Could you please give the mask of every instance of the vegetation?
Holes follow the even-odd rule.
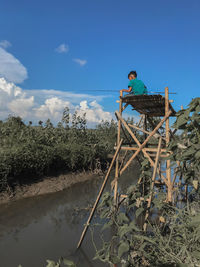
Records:
[[[174,173],[179,178],[176,183],[176,189],[173,194],[173,203],[166,202],[166,190],[165,186],[159,188],[153,198],[152,204],[149,209],[147,205],[147,200],[152,192],[150,184],[152,171],[148,161],[143,157],[141,168],[140,184],[132,185],[127,190],[127,198],[119,203],[118,207],[113,205],[113,196],[108,193],[104,194],[98,210],[105,223],[102,229],[110,228],[114,233],[108,242],[103,241],[101,250],[96,248],[96,254],[95,259],[99,259],[105,263],[109,263],[113,266],[129,267],[150,266],[154,267],[159,266],[187,266],[196,267],[200,266],[200,181],[200,98],[194,98],[187,108],[178,112],[174,127],[178,132],[178,136],[171,140],[168,149],[174,153],[169,156],[174,167]],[[114,122],[109,123],[105,122],[93,130],[86,129],[85,118],[77,118],[76,113],[70,127],[69,124],[63,121],[58,127],[48,126],[26,126],[17,118],[10,118],[7,122],[3,123],[4,127],[10,123],[17,120],[22,128],[41,133],[44,138],[40,145],[44,145],[47,139],[49,143],[56,131],[56,136],[67,142],[60,142],[61,143],[69,146],[73,143],[84,147],[88,153],[93,153],[91,158],[86,154],[80,164],[80,160],[76,161],[76,154],[78,150],[68,150],[68,153],[73,153],[65,162],[71,171],[78,166],[84,168],[89,165],[94,169],[96,159],[104,160],[106,153],[111,152],[116,135],[116,126]],[[48,261],[47,267],[74,266],[72,262],[64,262],[60,260],[58,263]],[[147,231],[144,231],[144,216],[148,210],[150,215],[147,221],[148,224]],[[46,140],[43,136],[49,134]],[[56,143],[55,138],[51,144]],[[18,138],[23,135],[18,133]],[[109,141],[108,136],[112,138]],[[66,139],[62,139],[64,135]],[[75,165],[71,163],[75,161]]]
[[[46,267],[65,267],[63,266],[72,267],[76,267],[76,266],[72,261],[65,259],[62,258],[57,261],[59,262],[56,262],[51,260],[47,260],[47,264]],[[18,265],[18,267],[22,267],[22,265]]]
[[[76,111],[70,119],[68,107],[63,111],[63,117],[56,127],[48,119],[44,124],[40,120],[37,126],[33,126],[31,121],[27,126],[20,117],[10,117],[5,121],[0,121],[0,190],[4,190],[8,187],[12,187],[17,184],[30,183],[42,176],[52,174],[53,172],[70,171],[92,170],[106,167],[107,155],[112,152],[116,138],[116,124],[114,121],[108,122],[103,122],[94,129],[87,129],[85,115],[79,117]]]
[[[144,266],[200,266],[200,191],[199,187],[200,177],[200,107],[200,98],[197,98],[192,101],[187,109],[178,112],[174,128],[178,130],[179,138],[172,139],[169,145],[168,149],[174,153],[170,157],[172,163],[176,168],[173,170],[179,179],[176,184],[176,189],[173,195],[173,203],[166,203],[166,190],[164,186],[158,189],[149,210],[146,199],[147,200],[151,194],[150,183],[152,171],[147,160],[143,159],[142,166],[141,178],[142,183],[130,186],[127,192],[128,197],[117,208],[113,207],[113,198],[109,193],[105,193],[100,204],[99,209],[102,218],[107,219],[107,223],[104,225],[102,230],[109,228],[115,229],[115,233],[109,242],[103,242],[101,250],[96,250],[96,258],[106,263],[115,264],[115,266],[129,267]],[[143,227],[144,221],[144,216],[148,210],[151,215],[147,222],[149,224],[146,232]],[[187,190],[187,198],[185,203],[185,190]],[[181,163],[177,166],[176,161]],[[142,196],[143,201],[139,200]]]

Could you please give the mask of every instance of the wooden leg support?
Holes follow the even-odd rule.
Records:
[[[102,194],[105,187],[110,174],[111,170],[116,159],[120,151],[120,150],[122,143],[122,138],[118,145],[114,155],[111,163],[106,175],[103,183],[100,190],[96,200],[94,204],[91,212],[88,219],[81,236],[78,244],[77,247],[78,248],[80,247],[82,243],[86,233],[89,225],[93,217],[94,213],[96,209]]]
[[[150,209],[153,196],[153,191],[155,182],[156,174],[157,172],[159,159],[160,155],[161,143],[162,139],[160,138],[159,140],[157,153],[156,156],[155,164],[153,172],[152,181],[151,187],[151,191],[149,199],[147,206],[147,212],[146,212],[144,225],[143,227],[144,231],[146,231],[147,225],[147,220],[149,216],[149,211]]]

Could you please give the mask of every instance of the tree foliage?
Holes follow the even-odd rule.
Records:
[[[69,108],[66,108],[63,113],[62,121],[55,127],[49,119],[45,122],[39,121],[37,125],[33,125],[31,121],[27,126],[20,117],[10,117],[5,121],[0,123],[0,190],[4,189],[8,186],[13,186],[16,184],[29,183],[44,175],[48,175],[53,172],[72,171],[93,170],[98,167],[98,168],[106,166],[107,155],[113,151],[114,143],[116,139],[116,124],[114,121],[108,122],[104,121],[94,129],[88,129],[85,116],[79,116],[76,111],[70,119]]]

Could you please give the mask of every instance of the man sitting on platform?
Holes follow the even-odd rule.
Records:
[[[142,95],[147,94],[147,89],[143,82],[142,81],[137,79],[137,73],[136,71],[132,71],[128,74],[128,78],[130,81],[128,85],[128,88],[130,89],[122,89],[121,92],[125,92],[135,95]]]

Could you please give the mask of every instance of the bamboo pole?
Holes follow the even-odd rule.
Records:
[[[146,212],[144,225],[143,228],[145,232],[147,227],[147,222],[146,222],[148,218],[149,214],[149,210],[151,205],[153,194],[153,192],[155,181],[158,165],[160,153],[162,139],[161,136],[159,140],[158,147],[156,157],[155,164],[153,172],[152,181],[151,187],[151,191],[149,199],[147,206],[147,212]]]
[[[143,116],[141,115],[140,114],[141,117],[137,125],[139,127],[140,127],[140,123],[141,124],[143,120]]]
[[[188,199],[188,185],[185,185],[185,201],[189,200]]]
[[[175,170],[174,171],[174,175],[172,181],[172,188],[173,188],[176,180],[178,169],[180,166],[180,161],[175,162],[177,163],[177,166]]]
[[[166,185],[168,184],[167,179],[162,174],[160,170],[157,170],[158,175],[159,175]],[[143,154],[145,152],[153,151],[151,152],[157,152],[157,148],[143,148],[142,150]],[[152,167],[154,168],[155,163],[154,162],[151,158],[148,153],[145,153],[145,157],[147,157]],[[121,150],[132,150],[130,151],[134,150],[136,151],[139,149],[135,147],[121,147]],[[161,149],[161,152],[166,152],[166,149]],[[161,155],[161,157],[165,157],[165,155]],[[120,170],[121,172],[121,167]],[[116,150],[116,147],[115,148]]]
[[[127,102],[122,109],[122,113],[124,111],[129,104]],[[121,98],[120,100],[122,101]]]
[[[134,150],[132,151],[138,150],[138,147],[131,147],[133,146],[129,147],[122,146],[121,149],[122,150],[126,150],[131,151]],[[157,148],[153,148],[147,147],[149,148],[143,148],[144,151],[149,152],[157,152]],[[162,150],[161,148],[161,152],[163,153],[166,153],[167,151],[167,150],[163,148]],[[115,150],[117,147],[114,147]]]
[[[86,233],[89,225],[93,217],[95,211],[100,199],[106,184],[108,179],[113,165],[119,153],[123,140],[121,138],[121,140],[118,145],[117,150],[116,150],[113,158],[106,175],[103,183],[100,190],[96,200],[94,204],[91,212],[88,219],[81,236],[78,244],[77,247],[78,248],[80,247],[82,243]]]
[[[160,174],[161,175],[161,179],[163,180],[166,185],[168,185],[168,181],[167,180],[162,173],[159,173],[161,172],[157,169],[158,176]],[[148,158],[148,159],[150,163],[153,168],[155,167],[155,163],[154,162],[148,154],[147,152],[145,156]]]
[[[118,119],[121,120],[122,123],[132,137],[139,147],[138,149],[128,161],[121,171],[120,172],[120,176],[123,173],[132,161],[140,152],[140,151],[144,151],[143,152],[146,157],[150,158],[146,152],[145,150],[143,150],[143,149],[149,140],[156,132],[162,125],[167,119],[170,116],[171,112],[170,110],[165,116],[158,124],[155,128],[150,134],[145,141],[141,144],[140,143],[127,124],[123,119],[117,110],[115,113]]]
[[[121,170],[124,164],[124,162],[127,156],[128,152],[128,150],[126,150],[122,159],[121,162],[119,169],[119,172]]]
[[[117,204],[117,196],[118,186],[119,170],[119,154],[116,159],[115,175],[114,186],[114,202],[116,206]],[[118,130],[117,141],[117,145],[118,145],[120,141],[121,129],[121,122],[122,121],[118,120]],[[123,96],[123,92],[121,91],[120,92],[119,110],[119,113],[121,116],[122,112],[122,99],[121,97]]]
[[[150,118],[150,116],[147,117],[147,119],[149,123],[153,128],[153,130],[156,126],[153,120],[152,119],[151,117],[154,117],[152,115],[152,113]],[[161,136],[160,132],[159,131],[158,129],[157,134],[159,134]]]
[[[167,160],[166,163],[166,178],[168,182],[168,194],[167,198],[170,203],[172,202],[172,191],[173,191],[171,179],[171,175],[170,160]],[[165,115],[168,114],[169,110],[169,90],[167,86],[165,89]],[[165,124],[166,136],[166,145],[167,147],[170,141],[170,130],[169,121],[169,117],[168,117]]]
[[[150,132],[139,127],[135,125],[129,124],[128,125],[128,126],[142,132],[149,135],[150,133]],[[160,137],[164,139],[160,134],[156,133],[152,136],[155,137],[157,139],[161,138]]]
[[[147,154],[151,157],[156,157],[156,154],[154,153],[149,153]],[[160,157],[165,158],[169,156],[166,154],[161,154]]]
[[[132,146],[131,142],[128,137],[123,127],[121,125],[121,128],[125,137],[129,144],[129,148],[133,147]],[[125,150],[125,154],[123,158],[120,166],[119,171],[120,172],[123,167],[124,163],[125,160],[128,153],[128,150]],[[138,161],[141,166],[141,162],[140,162],[138,157],[135,158],[138,160]],[[115,150],[115,147],[114,148]]]
[[[146,134],[147,130],[147,115],[144,115],[144,122],[143,126],[144,134],[144,139],[148,138],[147,137],[147,132]]]

